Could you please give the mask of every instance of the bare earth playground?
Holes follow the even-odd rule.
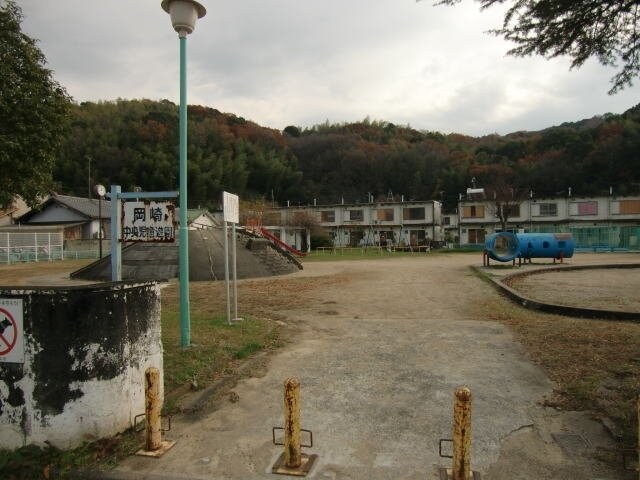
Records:
[[[634,322],[573,318],[523,309],[502,296],[469,267],[481,263],[479,255],[430,254],[374,260],[305,262],[305,270],[290,276],[240,282],[240,304],[269,303],[269,295],[291,298],[275,308],[290,332],[290,342],[272,355],[254,358],[252,372],[239,380],[233,391],[212,392],[198,411],[177,416],[167,436],[178,443],[160,459],[131,457],[106,474],[106,478],[189,479],[272,479],[271,468],[282,449],[272,444],[272,426],[282,426],[282,382],[291,375],[299,378],[302,388],[302,427],[313,431],[313,447],[306,451],[319,456],[309,478],[326,479],[438,479],[439,468],[449,466],[451,461],[438,455],[438,439],[451,437],[454,388],[464,384],[473,391],[471,468],[489,479],[601,479],[634,478],[634,473],[622,470],[615,426],[601,412],[573,411],[571,401],[561,401],[566,385],[579,385],[585,368],[602,381],[597,386],[604,400],[621,380],[619,366],[626,363],[637,366],[631,374],[637,392],[638,346],[640,342],[640,324]],[[611,307],[639,311],[640,275],[634,269],[617,271],[585,270],[565,279],[554,272],[550,289],[542,274],[535,279],[540,285],[522,285],[529,295],[551,296],[554,291],[567,303],[599,302]],[[567,265],[638,262],[635,254],[576,254]],[[550,263],[541,261],[525,268],[544,268]]]

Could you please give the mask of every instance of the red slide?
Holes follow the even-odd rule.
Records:
[[[299,257],[303,257],[306,256],[306,253],[300,251],[283,242],[278,238],[265,229],[260,227],[260,232],[262,235],[270,240],[280,247],[293,254]]]

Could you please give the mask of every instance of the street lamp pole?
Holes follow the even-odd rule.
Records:
[[[181,344],[184,349],[190,345],[189,277],[187,197],[187,93],[186,70],[186,37],[194,30],[197,19],[203,17],[206,13],[206,9],[199,3],[193,0],[162,0],[161,7],[170,15],[172,24],[179,36],[180,48],[180,77],[179,150],[179,207],[180,211],[179,220],[179,269],[180,291],[180,316]]]
[[[98,201],[99,201],[98,205],[99,209],[98,212],[99,226],[98,230],[99,244],[99,259],[101,259],[103,255],[102,244],[102,233],[103,229],[102,214],[102,206],[101,208],[102,201],[106,193],[106,189],[103,185],[99,184],[95,186],[95,191],[98,196]]]

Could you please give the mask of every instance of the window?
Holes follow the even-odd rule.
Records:
[[[593,215],[597,214],[597,203],[595,202],[582,202],[578,204],[578,213],[581,215]]]
[[[447,216],[443,216],[445,217],[442,217],[442,224],[445,225],[449,225],[451,224],[450,219],[451,218]]]
[[[468,232],[468,243],[475,244],[481,244],[485,242],[485,233],[484,229],[469,229]]]
[[[640,200],[620,200],[619,205],[619,214],[636,214],[640,213]]]
[[[411,246],[415,246],[424,245],[425,243],[426,236],[424,230],[410,230],[409,237],[409,243]]]
[[[364,217],[363,212],[363,210],[349,210],[348,213],[348,217],[350,221],[363,221]]]
[[[520,215],[520,205],[506,205],[503,207],[507,217],[511,218],[514,217],[519,217]]]
[[[597,215],[598,211],[598,205],[596,201],[585,201],[583,202],[574,202],[570,204],[570,211],[571,215]]]
[[[542,216],[557,216],[557,204],[555,203],[540,203],[539,206],[539,215]]]
[[[384,208],[382,209],[378,209],[376,213],[377,213],[377,220],[380,221],[393,221],[394,219],[394,212],[393,208]]]
[[[470,206],[463,206],[462,210],[463,218],[484,218],[484,205],[472,205]]]
[[[321,222],[324,223],[331,223],[335,222],[335,211],[333,210],[329,210],[327,211],[321,211],[320,214]]]
[[[413,207],[411,208],[403,208],[403,220],[425,220],[425,207]]]

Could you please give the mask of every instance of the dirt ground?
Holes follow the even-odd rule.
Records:
[[[450,460],[438,457],[438,439],[451,437],[453,393],[458,385],[468,385],[473,392],[472,467],[486,479],[597,480],[630,479],[638,476],[620,469],[619,446],[601,420],[608,414],[616,414],[613,397],[635,398],[638,391],[640,324],[577,319],[528,311],[509,302],[468,268],[482,263],[479,254],[432,254],[369,260],[305,263],[305,270],[292,275],[239,281],[240,313],[275,318],[289,334],[288,345],[269,356],[257,356],[231,394],[223,392],[214,393],[200,411],[175,416],[169,437],[178,443],[161,459],[130,457],[102,478],[159,480],[234,479],[273,479],[270,469],[282,449],[272,445],[271,428],[282,424],[282,381],[296,375],[302,382],[302,426],[314,432],[314,447],[307,452],[320,455],[309,479],[438,479],[440,467],[450,466]],[[549,289],[546,281],[526,287],[547,298],[560,291],[565,300],[609,302],[627,309],[637,309],[637,270],[617,271],[615,278],[599,274],[582,272],[555,279],[563,286]],[[223,304],[221,282],[192,283],[192,303],[204,302],[213,312]],[[630,254],[578,254],[566,262],[575,265],[638,262],[640,256]],[[25,269],[20,284],[67,283],[61,274],[35,271],[31,280]],[[622,423],[637,424],[631,400],[620,415]],[[571,411],[589,407],[588,398],[603,398],[593,411]],[[495,275],[509,274],[518,269],[495,266]],[[524,268],[543,268],[550,264],[540,261]],[[164,291],[175,296],[174,285]]]
[[[452,396],[457,385],[468,385],[474,393],[472,467],[488,479],[633,479],[616,464],[601,462],[618,448],[607,429],[588,412],[573,412],[548,402],[556,388],[555,373],[573,361],[554,350],[548,360],[544,338],[528,352],[520,341],[531,328],[576,330],[572,319],[516,312],[517,308],[469,270],[469,265],[481,263],[479,255],[419,255],[409,258],[387,258],[376,260],[306,263],[304,271],[279,279],[240,281],[240,306],[273,313],[295,331],[289,344],[237,385],[229,401],[213,401],[198,413],[175,418],[171,436],[179,443],[161,459],[128,458],[112,474],[111,478],[184,479],[272,479],[270,468],[282,448],[271,445],[271,427],[282,424],[282,381],[296,375],[302,382],[303,427],[314,431],[314,447],[308,451],[320,457],[309,478],[328,479],[436,479],[440,468],[451,464],[438,456],[438,438],[451,438]],[[637,355],[640,326],[626,324],[618,327]],[[603,261],[585,255],[572,258],[573,265]],[[635,261],[636,256],[607,257],[606,261]],[[592,324],[610,332],[612,323]],[[572,366],[569,370],[580,378],[581,372]],[[592,357],[597,349],[591,347],[586,350]]]
[[[595,268],[591,270],[580,270],[554,271],[541,274],[529,275],[513,280],[510,284],[513,288],[535,299],[555,304],[620,311],[640,312],[640,269],[613,269]]]

